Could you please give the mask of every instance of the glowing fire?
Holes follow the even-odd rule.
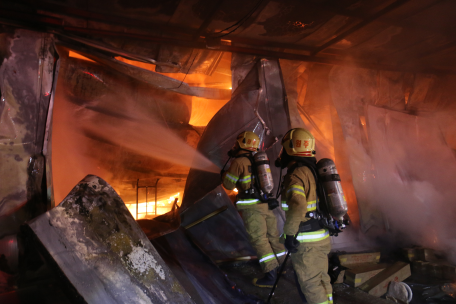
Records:
[[[77,53],[70,50],[69,53],[69,57],[76,58],[88,61],[94,62],[96,62],[88,58]]]
[[[174,202],[176,198],[180,199],[180,193],[170,196],[168,199],[157,201],[157,214],[155,214],[155,201],[141,202],[138,205],[138,219],[151,218],[155,217],[157,215],[165,214],[171,210]],[[136,219],[136,203],[131,203],[126,205],[132,216]]]

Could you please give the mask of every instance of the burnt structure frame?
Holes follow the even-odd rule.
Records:
[[[433,49],[422,51],[417,58],[410,59],[400,65],[390,65],[381,63],[388,59],[389,55],[410,50],[413,46],[404,45],[398,49],[393,49],[378,60],[356,61],[340,57],[350,53],[351,49],[347,49],[342,51],[331,49],[333,45],[375,21],[381,19],[381,23],[409,28],[415,28],[403,20],[399,21],[387,17],[388,13],[410,2],[410,0],[397,0],[366,17],[355,11],[350,11],[343,7],[306,1],[306,6],[354,19],[350,27],[333,38],[319,46],[308,46],[296,43],[271,42],[266,40],[238,37],[234,34],[226,36],[230,41],[208,42],[206,37],[210,35],[207,30],[225,0],[215,1],[207,17],[202,21],[197,29],[148,21],[138,20],[93,12],[77,8],[73,8],[44,1],[24,0],[20,2],[7,1],[0,5],[0,23],[16,26],[23,26],[38,30],[53,31],[64,34],[70,33],[82,35],[90,35],[94,37],[105,37],[114,36],[143,41],[151,41],[159,44],[180,46],[201,49],[213,49],[221,51],[236,52],[260,56],[336,65],[353,66],[372,69],[403,72],[441,74],[456,74],[456,66],[452,69],[442,69],[428,66],[415,68],[412,64],[424,57],[429,57],[455,46],[456,41],[450,41]],[[46,12],[93,21],[105,22],[109,24],[115,24],[125,27],[126,31],[120,32],[68,26],[64,26],[64,18],[46,15]],[[410,13],[405,19],[418,13],[424,13],[427,9],[448,0],[436,0]],[[133,32],[142,27],[152,27],[161,32],[161,35],[138,34]],[[256,20],[270,0],[264,0],[250,18],[247,26]],[[429,33],[439,33],[447,36],[451,33],[453,28],[443,31],[433,28],[418,28]],[[357,45],[363,45],[367,41],[362,41]],[[382,31],[373,33],[374,37]],[[424,36],[424,41],[431,38]],[[298,42],[306,38],[300,37]],[[417,42],[412,45],[421,44]]]

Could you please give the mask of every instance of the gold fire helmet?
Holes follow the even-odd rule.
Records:
[[[315,139],[313,135],[308,131],[302,128],[296,128],[292,129],[286,133],[282,140],[282,145],[286,151],[288,155],[292,156],[305,157],[314,157],[316,153],[315,148]]]
[[[237,144],[238,142],[240,148],[245,150],[254,151],[254,152],[259,150],[258,148],[260,141],[259,137],[254,132],[248,131],[244,131],[237,136]]]

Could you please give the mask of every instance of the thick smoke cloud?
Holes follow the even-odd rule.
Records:
[[[369,233],[371,229],[384,229],[388,232],[383,235],[384,241],[401,246],[419,245],[445,251],[454,259],[456,230],[452,228],[456,212],[456,158],[452,144],[456,134],[453,127],[456,115],[456,111],[452,101],[455,92],[451,85],[450,77],[441,77],[425,75],[412,75],[335,67],[329,75],[332,98],[341,122],[347,146],[354,185],[360,210],[362,231]]]
[[[128,120],[122,120],[115,124],[93,123],[85,129],[90,134],[104,138],[110,138],[110,141],[119,146],[125,146],[138,153],[171,163],[180,165],[214,173],[218,173],[220,169],[208,159],[189,145],[181,138],[169,129],[154,121],[145,117],[140,113],[134,113],[134,116]]]

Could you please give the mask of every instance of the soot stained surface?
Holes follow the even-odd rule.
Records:
[[[91,303],[194,303],[166,265],[132,217],[130,213],[112,187],[99,177],[89,175],[76,186],[59,206],[30,222],[29,225],[66,277],[86,302]]]

